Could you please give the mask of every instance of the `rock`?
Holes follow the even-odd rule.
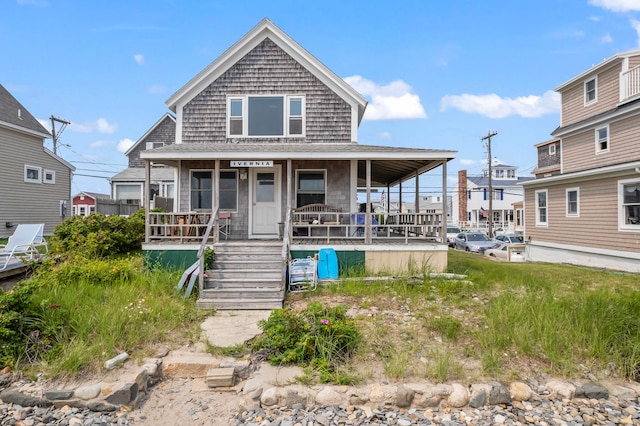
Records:
[[[237,361],[235,362],[223,362],[220,364],[220,368],[230,368],[228,367],[234,368],[235,373],[236,377],[241,379],[245,379],[249,377],[250,371],[250,361]]]
[[[581,387],[584,394],[587,398],[592,399],[609,399],[609,392],[604,386],[591,382],[585,382]]]
[[[395,404],[400,408],[406,408],[411,406],[415,393],[413,390],[401,384],[397,389],[396,393]]]
[[[490,405],[507,404],[511,403],[511,397],[509,391],[502,383],[498,382],[492,382],[491,385],[491,390],[489,394],[488,402]]]
[[[216,368],[210,369],[207,373],[205,381],[208,387],[212,388],[219,387],[229,387],[234,386],[235,382],[235,371],[234,367],[227,367],[225,368]]]
[[[473,408],[479,408],[483,407],[487,403],[492,387],[491,385],[483,384],[475,384],[471,386],[471,392],[469,404]]]
[[[123,352],[115,357],[106,361],[104,365],[104,366],[107,370],[111,370],[125,362],[128,359],[129,355],[125,352]]]
[[[42,407],[50,406],[53,404],[51,402],[45,399],[34,397],[12,389],[7,389],[0,392],[0,398],[4,403],[20,405],[20,406],[27,407],[41,406]]]
[[[532,389],[526,383],[520,382],[512,382],[509,387],[509,392],[512,400],[519,401],[528,401],[531,397],[533,393]]]
[[[157,376],[160,370],[159,365],[155,363],[147,363],[142,366],[142,367],[147,373],[150,377],[154,377]]]
[[[45,397],[50,400],[65,400],[69,399],[74,395],[74,391],[72,390],[49,390],[45,392]]]
[[[260,379],[254,378],[252,378],[247,380],[244,384],[242,392],[244,394],[248,394],[262,387],[264,382]]]
[[[452,390],[447,399],[447,403],[450,407],[459,408],[463,407],[467,405],[469,401],[469,393],[466,387],[458,383],[452,384]]]
[[[562,381],[553,379],[546,383],[545,389],[549,392],[551,397],[555,397],[563,399],[573,399],[575,392],[575,386],[567,382]]]
[[[121,385],[112,392],[104,399],[111,404],[118,405],[127,405],[136,400],[138,393],[138,383],[126,383]]]
[[[331,388],[326,386],[316,395],[315,400],[316,403],[321,406],[328,406],[339,405],[344,402],[344,397],[340,394]]]
[[[149,386],[150,378],[148,373],[146,369],[143,368],[136,376],[134,379],[135,382],[138,386],[138,391],[141,392],[146,392]]]
[[[87,400],[92,399],[96,397],[100,394],[102,387],[98,384],[93,384],[91,385],[81,386],[77,388],[74,392],[74,396],[81,399]]]
[[[118,407],[112,404],[110,404],[104,401],[98,400],[100,401],[91,401],[87,403],[87,408],[92,411],[97,412],[111,412],[116,411]]]
[[[277,404],[278,404],[279,397],[279,393],[277,388],[272,387],[267,389],[261,394],[260,401],[264,406],[273,406]]]

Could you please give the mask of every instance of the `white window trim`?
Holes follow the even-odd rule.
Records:
[[[295,184],[295,194],[294,199],[296,203],[296,208],[301,206],[297,206],[298,192],[298,188],[299,176],[300,172],[305,173],[309,173],[320,172],[324,174],[324,186],[325,204],[326,202],[328,193],[327,190],[327,169],[298,169],[296,170],[294,186]]]
[[[535,190],[535,223],[536,227],[548,227],[549,215],[549,204],[548,189],[542,190]],[[542,222],[540,219],[539,209],[538,196],[541,193],[545,193],[546,203],[545,210],[546,208],[546,221]]]
[[[606,153],[610,151],[611,139],[609,125],[607,124],[608,125],[598,127],[594,130],[595,148],[595,155],[599,154]],[[605,149],[601,149],[600,147],[599,130],[603,130],[601,129],[606,129],[607,133],[607,148]]]
[[[575,187],[571,188],[566,188],[565,194],[566,204],[566,217],[573,218],[581,217],[580,216],[580,188],[578,187]],[[573,192],[575,191],[577,195],[576,200],[576,212],[572,214],[569,210],[569,192]]]
[[[47,169],[43,170],[42,179],[43,177],[43,183],[51,184],[55,184],[56,181],[55,176],[55,171],[51,170],[45,170]],[[52,175],[52,179],[48,180],[47,178],[47,174],[51,174]]]
[[[226,108],[226,134],[227,138],[244,138],[259,139],[280,138],[284,137],[289,138],[301,138],[306,137],[306,97],[303,95],[289,95],[277,94],[263,94],[236,96],[228,96]],[[258,97],[281,97],[284,103],[283,114],[283,135],[248,135],[249,119],[248,121],[249,99]],[[290,99],[302,99],[302,134],[291,134],[289,129],[290,109]],[[231,100],[242,100],[242,135],[234,135],[230,133],[231,127]]]
[[[25,164],[24,167],[24,182],[31,183],[41,183],[42,181],[42,169],[41,167],[33,166]],[[28,177],[28,170],[37,170],[38,174],[38,178],[37,179],[31,178]]]
[[[551,144],[550,146],[549,144],[549,152],[548,150],[549,155],[555,155],[556,153],[556,146],[555,144]]]
[[[583,94],[584,104],[586,106],[591,105],[597,102],[598,98],[597,94],[598,90],[597,91],[598,85],[598,80],[597,75],[594,77],[589,79],[584,82],[583,90]],[[588,100],[587,97],[587,84],[592,81],[594,81],[595,85],[594,86],[594,99],[592,100]]]
[[[619,231],[630,232],[640,232],[640,224],[634,225],[626,224],[624,218],[624,211],[623,207],[624,197],[623,188],[625,184],[636,183],[640,183],[639,177],[634,179],[627,179],[618,181],[618,206],[617,204],[618,212],[618,227]]]

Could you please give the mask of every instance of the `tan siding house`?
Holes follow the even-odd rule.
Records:
[[[71,181],[74,167],[44,147],[44,139],[50,137],[48,131],[0,84],[0,147],[2,151],[3,165],[0,171],[0,237],[7,237],[13,234],[14,227],[21,223],[45,223],[45,235],[52,235],[54,227],[61,223],[64,218],[71,215]]]
[[[617,270],[640,272],[640,93],[640,51],[630,51],[615,55],[556,88],[562,96],[562,114],[561,125],[551,133],[556,139],[538,145],[538,170],[549,170],[549,158],[544,155],[549,144],[558,141],[559,173],[536,173],[536,179],[525,183],[525,234],[530,259],[536,261],[564,262]]]

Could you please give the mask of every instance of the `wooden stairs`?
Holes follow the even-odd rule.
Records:
[[[207,270],[203,289],[197,302],[197,307],[201,309],[232,310],[254,310],[282,308],[285,294],[285,285],[286,281],[284,263],[282,256],[282,242],[277,239],[267,241],[225,241],[214,245],[215,257],[212,270]]]

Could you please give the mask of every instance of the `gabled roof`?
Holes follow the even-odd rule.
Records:
[[[129,167],[110,178],[110,182],[145,182],[145,168],[139,167]],[[161,168],[151,168],[150,172],[152,181],[173,181],[175,176],[175,170],[172,168],[159,167]]]
[[[89,197],[95,200],[104,199],[108,200],[110,199],[110,195],[109,194],[95,193],[96,192],[81,191],[80,193],[73,195],[72,199],[73,198],[84,195],[85,196]]]
[[[640,55],[640,49],[618,53],[604,60],[598,64],[594,65],[580,74],[576,76],[555,88],[555,91],[559,92],[567,88],[575,83],[580,81],[605,69],[632,56]]]
[[[31,115],[28,110],[0,84],[0,127],[5,127],[44,138],[50,138],[51,134]]]
[[[367,103],[366,99],[301,46],[275,25],[266,17],[257,25],[174,94],[165,102],[172,111],[176,112],[178,105],[183,105],[201,92],[265,39],[268,38],[343,99],[352,106],[358,106],[358,123],[362,119]]]
[[[172,120],[175,124],[176,120],[175,118],[172,114],[168,113],[165,113],[150,129],[131,146],[125,153],[126,157],[127,156],[154,130],[166,119],[168,118]]]

